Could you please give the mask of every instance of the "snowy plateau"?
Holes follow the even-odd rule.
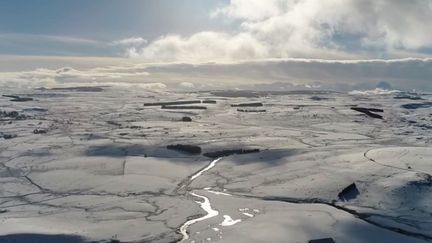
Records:
[[[3,89],[0,102],[0,242],[272,242],[409,243],[432,242],[432,95],[394,92],[383,93],[365,92],[346,93],[325,91],[290,91],[282,92],[226,91],[177,92],[116,87],[77,87],[58,89]]]

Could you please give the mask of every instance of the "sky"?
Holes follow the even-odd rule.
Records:
[[[0,1],[0,54],[68,56],[122,56],[124,52],[121,40],[127,39],[135,40],[134,45],[140,45],[145,40],[154,40],[163,35],[174,34],[189,35],[205,29],[217,31],[229,26],[222,26],[219,21],[212,21],[207,12],[222,5],[224,1],[212,0],[116,0],[31,0],[15,0],[11,1]]]
[[[370,88],[375,83],[386,81],[398,88],[432,90],[432,33],[430,25],[432,21],[432,0],[197,0],[15,0],[11,1],[0,1],[0,74],[0,83],[10,85],[50,85],[63,84],[65,79],[80,82],[100,82],[105,79],[111,82],[129,81],[133,83],[157,83],[160,88],[163,82],[198,84],[211,87],[219,83],[228,86],[251,86],[262,82],[279,84],[286,83],[308,87],[338,87],[342,84],[348,88]]]

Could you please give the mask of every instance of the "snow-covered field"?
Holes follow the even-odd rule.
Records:
[[[84,241],[157,242],[306,242],[316,239],[332,238],[336,242],[432,242],[432,96],[424,94],[420,98],[393,93],[384,94],[362,93],[349,94],[330,92],[280,92],[270,93],[238,92],[175,92],[105,87],[101,93],[86,89],[42,90],[2,90],[2,94],[34,98],[24,102],[13,102],[10,97],[0,97],[0,242],[80,242]],[[159,106],[144,106],[144,103],[179,100],[213,100],[217,103],[193,104],[208,107],[204,110],[163,109]],[[260,149],[258,153],[239,154],[215,158],[206,157],[203,153],[236,149]],[[165,148],[177,144],[200,146],[202,154],[189,154]],[[352,106],[383,109],[383,119],[374,118],[353,110]],[[358,191],[350,200],[341,200],[337,194],[354,182]],[[230,105],[260,101],[264,106],[238,108]],[[182,122],[184,116],[192,117],[192,122]],[[238,110],[260,111],[243,112]]]

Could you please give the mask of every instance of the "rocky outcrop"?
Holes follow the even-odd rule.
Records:
[[[355,183],[352,183],[352,184],[342,190],[338,195],[339,200],[346,202],[354,199],[357,198],[358,195],[360,195],[360,193]]]

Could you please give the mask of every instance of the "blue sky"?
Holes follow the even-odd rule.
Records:
[[[228,1],[222,0],[127,0],[33,0],[15,0],[11,1],[3,0],[0,4],[0,54],[39,55],[58,55],[111,56],[119,54],[117,50],[106,45],[110,42],[131,37],[140,37],[148,40],[152,40],[164,35],[171,34],[189,35],[202,30],[220,30],[229,28],[229,24],[209,18],[211,10],[221,6]]]
[[[150,39],[168,33],[190,34],[205,29],[216,29],[220,27],[216,21],[210,21],[209,11],[221,5],[227,1],[215,0],[123,0],[31,0],[0,1],[0,31],[4,33],[16,33],[49,35],[72,36],[93,39],[104,39],[109,40],[134,36],[143,36]]]

